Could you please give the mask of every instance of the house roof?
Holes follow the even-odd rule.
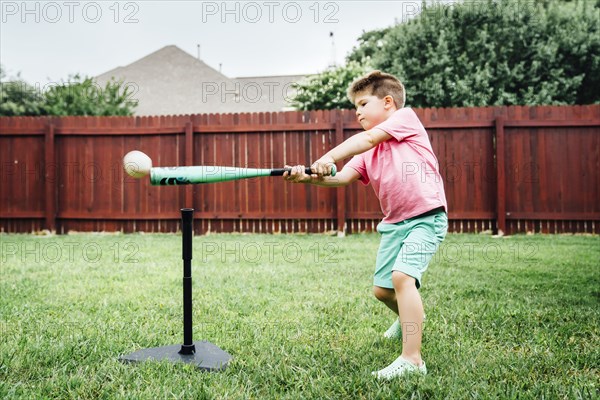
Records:
[[[102,86],[112,78],[124,81],[133,91],[132,98],[139,100],[135,115],[157,115],[182,114],[241,112],[280,111],[289,108],[289,99],[293,94],[292,83],[303,79],[305,75],[265,76],[229,78],[213,68],[174,45],[168,45],[128,65],[118,67],[96,77],[96,81]]]

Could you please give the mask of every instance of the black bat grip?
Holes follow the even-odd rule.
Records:
[[[288,172],[289,173],[291,172],[291,168],[283,168],[279,169],[272,169],[271,172],[271,176],[283,176],[284,172]],[[313,174],[311,168],[305,168],[305,173],[309,175]]]
[[[273,176],[281,176],[286,172],[291,172],[291,168],[283,168],[279,169],[272,169],[270,175]],[[333,164],[331,172],[331,176],[335,176],[337,172],[336,166],[334,165]],[[305,173],[308,175],[314,174],[313,173],[310,167],[309,168],[305,168]]]

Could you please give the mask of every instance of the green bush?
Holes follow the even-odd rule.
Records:
[[[597,10],[585,2],[540,4],[507,0],[467,3],[450,6],[437,5],[424,9],[418,18],[395,27],[384,37],[382,46],[373,56],[374,67],[396,75],[406,83],[410,105],[422,107],[483,106],[489,105],[586,104],[600,101],[598,89],[600,76],[600,18]]]
[[[292,102],[292,106],[300,110],[341,109],[353,108],[354,106],[349,100],[346,95],[346,91],[350,83],[357,77],[365,73],[369,67],[367,63],[359,63],[355,61],[350,61],[345,66],[334,68],[330,68],[320,74],[308,78],[305,82],[301,82],[293,85],[297,92]]]
[[[45,94],[45,109],[49,115],[65,116],[70,115],[109,116],[123,116],[132,115],[136,104],[135,100],[131,99],[131,93],[129,87],[124,86],[122,82],[110,81],[102,88],[91,78],[80,78],[78,74],[69,79],[71,80],[52,87]]]
[[[2,67],[0,65],[0,116],[44,115],[43,102],[43,97],[39,91],[34,87],[28,84],[18,76],[13,80],[4,82],[6,75]]]
[[[0,116],[36,116],[43,115],[66,116],[123,116],[132,115],[137,103],[132,97],[131,89],[122,82],[114,81],[108,81],[104,87],[99,86],[91,77],[82,78],[78,75],[74,75],[66,82],[50,85],[48,89],[42,90],[28,84],[19,77],[0,83]],[[0,77],[5,78],[3,71]]]
[[[349,82],[359,75],[360,67],[367,65],[398,76],[407,87],[407,105],[415,107],[449,107],[503,105],[586,104],[600,103],[600,0],[593,2],[582,0],[567,1],[469,0],[454,4],[423,5],[420,14],[410,20],[386,29],[362,33],[359,43],[347,57],[348,66],[337,69],[353,76],[343,80]],[[326,85],[334,74],[331,70],[311,79],[312,84],[303,86],[299,93],[301,109],[350,107],[349,103],[326,101],[344,97],[348,85]]]

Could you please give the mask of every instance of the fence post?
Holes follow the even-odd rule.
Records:
[[[51,232],[56,232],[56,182],[58,169],[55,160],[55,139],[54,141],[55,128],[53,123],[49,123],[46,128],[45,135],[45,158],[44,162],[45,192],[45,222],[46,228]],[[52,175],[51,171],[55,171]]]
[[[495,132],[496,144],[495,148],[496,164],[497,192],[496,201],[497,225],[498,235],[504,235],[506,231],[506,196],[505,155],[505,137],[504,126],[505,124],[504,117],[498,116],[495,121]]]
[[[185,166],[193,166],[193,129],[192,122],[190,121],[185,124]],[[185,208],[193,208],[193,185],[187,185],[185,189]]]
[[[338,236],[341,237],[345,236],[346,226],[346,206],[345,187],[339,187],[336,189],[337,221],[337,226]],[[336,115],[336,124],[335,141],[336,145],[341,144],[344,140],[343,112],[342,110],[337,110]],[[341,168],[337,169],[341,171]],[[338,164],[342,163],[343,161],[339,163]]]

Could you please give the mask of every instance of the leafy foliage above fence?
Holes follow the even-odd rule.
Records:
[[[310,78],[306,82],[293,84],[297,93],[291,105],[300,110],[348,109],[354,108],[354,106],[350,101],[346,95],[346,91],[353,80],[357,77],[367,72],[369,66],[364,63],[359,63],[351,60],[347,65],[337,68],[331,68],[321,74],[316,75]]]
[[[9,80],[5,77],[4,72],[0,72],[0,77],[3,81],[0,85],[0,116],[41,116],[45,115],[62,116],[132,116],[137,103],[133,98],[129,87],[122,82],[116,81],[108,81],[104,87],[99,86],[92,78],[75,75],[64,81],[54,84],[50,83],[42,87],[30,85],[18,76]]]
[[[500,105],[536,105],[591,104],[600,102],[600,18],[600,3],[581,0],[570,2],[547,1],[487,0],[423,6],[418,16],[390,28],[363,33],[359,40],[359,45],[349,54],[347,66],[325,72],[310,83],[300,88],[298,101],[303,109],[339,107],[339,103],[324,103],[321,98],[335,98],[345,95],[346,87],[312,84],[316,82],[326,82],[329,76],[348,76],[349,81],[361,74],[356,62],[396,75],[403,81],[407,89],[407,105],[414,107],[458,107]]]

